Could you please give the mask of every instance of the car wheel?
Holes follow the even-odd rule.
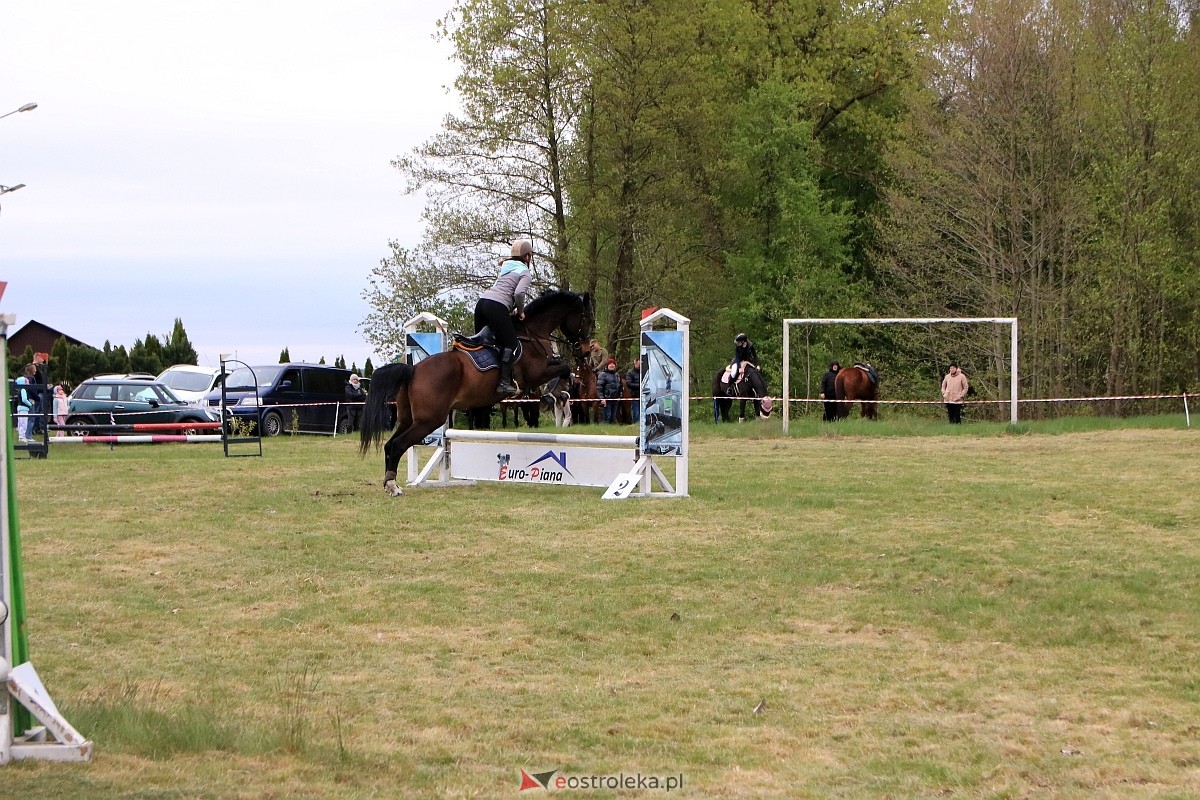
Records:
[[[276,411],[269,411],[263,415],[262,422],[262,432],[264,436],[272,437],[280,435],[284,429],[283,420],[281,414]]]
[[[340,415],[337,421],[336,428],[336,435],[348,435],[351,431],[351,418],[347,415]]]
[[[92,418],[87,416],[69,416],[66,421],[66,425],[92,425],[96,424]],[[82,436],[87,435],[87,431],[73,430],[68,432],[71,436]]]
[[[202,433],[201,429],[186,427],[182,427],[179,431],[180,434],[190,436]],[[188,423],[194,423],[201,420],[190,419],[186,419],[179,422],[184,425]]]

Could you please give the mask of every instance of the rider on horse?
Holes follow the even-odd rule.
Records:
[[[736,383],[744,378],[744,364],[749,363],[756,367],[760,366],[758,357],[754,346],[745,333],[739,333],[735,338],[735,351],[733,359],[731,382]]]
[[[519,390],[513,380],[513,357],[518,345],[518,339],[512,318],[524,319],[523,307],[532,278],[531,267],[533,258],[531,242],[522,239],[513,244],[510,258],[501,262],[499,275],[493,285],[479,299],[475,308],[475,326],[477,332],[486,326],[490,327],[501,350],[500,365],[500,379],[496,392],[506,395],[516,394]]]

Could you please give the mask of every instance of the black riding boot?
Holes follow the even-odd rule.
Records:
[[[514,351],[511,349],[504,349],[501,354],[500,369],[500,379],[497,389],[498,393],[506,395],[514,395],[519,391],[513,380],[513,359]]]

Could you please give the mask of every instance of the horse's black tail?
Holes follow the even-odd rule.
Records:
[[[393,405],[397,391],[410,382],[413,372],[413,366],[402,363],[389,363],[374,371],[371,376],[371,383],[366,402],[360,417],[360,453],[364,456],[373,444],[378,446],[384,434],[388,432],[394,427],[397,415]]]

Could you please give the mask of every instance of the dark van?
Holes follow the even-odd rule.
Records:
[[[233,418],[247,422],[251,429],[257,424],[263,436],[276,436],[284,432],[331,433],[345,434],[350,432],[351,418],[344,406],[346,386],[351,370],[318,364],[287,363],[249,367],[240,367],[231,371],[226,381],[226,400]],[[209,407],[220,406],[222,392],[218,387],[205,396]]]

